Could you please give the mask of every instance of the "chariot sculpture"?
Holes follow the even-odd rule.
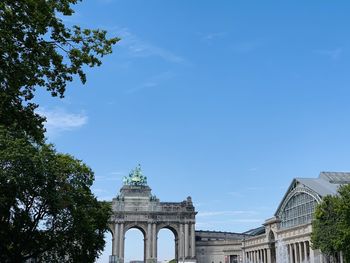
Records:
[[[124,176],[123,179],[123,183],[124,185],[139,186],[143,186],[147,185],[147,177],[142,175],[142,173],[141,168],[140,163],[135,169],[130,172],[128,176]]]

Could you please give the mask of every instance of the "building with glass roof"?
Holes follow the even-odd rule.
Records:
[[[266,220],[263,226],[253,229],[241,234],[236,234],[226,235],[220,232],[203,232],[199,234],[196,243],[197,258],[199,263],[237,263],[241,262],[260,263],[301,263],[305,262],[316,263],[326,263],[335,261],[342,262],[342,256],[340,252],[337,259],[329,259],[318,250],[313,250],[311,244],[312,220],[316,205],[321,202],[323,197],[327,195],[335,195],[340,185],[350,183],[350,173],[338,172],[321,172],[318,178],[297,178],[293,179],[280,203],[273,217]]]

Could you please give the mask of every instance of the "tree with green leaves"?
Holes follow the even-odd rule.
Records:
[[[43,145],[33,144],[27,137],[20,138],[1,128],[0,135],[0,262],[23,262],[27,259],[34,258],[48,262],[93,262],[104,246],[104,234],[107,230],[107,223],[110,216],[110,204],[98,201],[90,191],[94,176],[92,170],[80,161],[69,155],[57,153],[52,145],[41,144]]]
[[[44,136],[43,117],[34,112],[38,105],[32,102],[34,95],[35,89],[39,87],[44,88],[54,96],[63,97],[66,89],[67,83],[72,81],[75,75],[79,76],[82,83],[86,83],[86,75],[84,71],[84,66],[92,67],[101,65],[100,58],[112,52],[112,47],[120,38],[107,38],[107,32],[103,30],[98,30],[83,29],[78,26],[67,27],[59,16],[71,16],[74,12],[72,6],[77,4],[78,0],[1,0],[0,5],[0,125],[13,126],[18,130],[23,130],[37,140],[42,140]]]
[[[325,254],[331,257],[336,258],[340,251],[342,252],[344,257],[345,262],[350,262],[350,185],[342,185],[338,191],[338,195],[334,196],[328,196],[324,197],[322,202],[316,207],[315,213],[315,217],[312,223],[312,233],[311,238],[313,249],[320,249]]]
[[[78,26],[69,27],[63,23],[62,16],[71,16],[74,12],[73,7],[80,0],[1,0],[0,5],[0,262],[23,262],[30,258],[35,258],[41,262],[93,262],[104,247],[104,237],[111,211],[110,204],[98,201],[90,189],[94,179],[93,173],[87,165],[69,155],[57,153],[53,146],[45,143],[44,116],[38,115],[35,111],[38,105],[33,102],[36,89],[44,88],[53,96],[64,97],[67,85],[77,75],[82,83],[86,82],[85,66],[93,67],[101,65],[101,58],[112,52],[112,46],[120,40],[116,38],[107,38],[107,31],[84,29]]]

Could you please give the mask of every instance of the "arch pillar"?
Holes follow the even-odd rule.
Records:
[[[189,256],[189,228],[188,223],[185,223],[184,226],[184,233],[185,231],[184,238],[184,256],[186,260]]]
[[[195,252],[195,225],[193,222],[191,225],[191,236],[190,234],[191,240],[191,258],[194,259],[196,257]]]
[[[121,223],[117,222],[113,224],[114,234],[113,232],[112,249],[112,254],[110,257],[109,262],[112,263],[124,263],[124,248],[125,238],[124,227],[124,223]]]

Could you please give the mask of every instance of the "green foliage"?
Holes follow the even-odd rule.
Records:
[[[0,258],[0,262],[21,262],[31,257],[43,259],[47,262],[93,262],[104,246],[104,234],[107,230],[107,222],[110,216],[111,209],[109,204],[98,201],[90,191],[94,176],[90,168],[78,160],[69,155],[57,153],[52,145],[39,145],[31,142],[25,137],[19,138],[0,126]]]
[[[104,30],[97,30],[83,29],[78,26],[67,27],[59,16],[71,16],[74,12],[71,6],[76,4],[79,0],[1,0],[0,6],[0,125],[14,125],[17,130],[22,130],[39,140],[43,139],[44,129],[42,123],[44,119],[34,112],[37,105],[30,102],[34,96],[35,88],[40,87],[46,88],[53,96],[64,96],[67,83],[72,81],[74,75],[78,75],[82,82],[86,83],[86,76],[83,70],[84,66],[94,67],[101,64],[100,58],[112,52],[112,46],[120,39],[116,38],[108,39]]]
[[[0,5],[0,262],[22,262],[32,257],[49,262],[93,262],[104,246],[104,237],[111,211],[110,204],[97,201],[90,189],[94,179],[92,170],[80,161],[69,155],[57,153],[52,145],[45,144],[45,131],[43,123],[46,119],[34,112],[38,105],[32,102],[36,88],[44,88],[54,96],[64,97],[67,83],[71,82],[74,76],[78,76],[83,84],[87,81],[83,68],[101,65],[101,57],[112,52],[112,46],[120,40],[116,38],[108,39],[106,31],[83,29],[78,26],[67,27],[60,17],[73,15],[72,7],[80,0],[1,0]]]
[[[324,253],[330,256],[335,256],[337,252],[343,251],[345,262],[350,262],[350,185],[344,185],[339,188],[337,196],[328,196],[324,197],[323,202],[316,207],[315,214],[315,218],[312,224],[313,230],[311,238],[313,249],[319,249]]]

